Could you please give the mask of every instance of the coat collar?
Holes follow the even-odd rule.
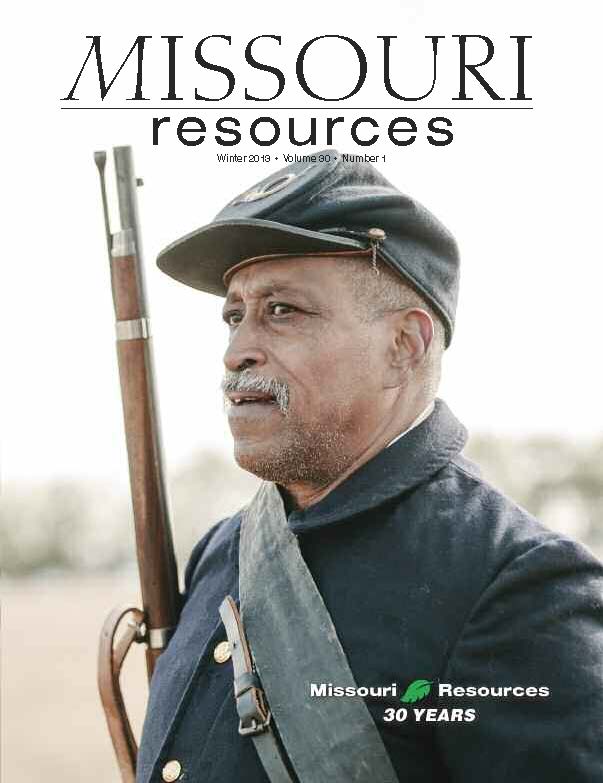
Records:
[[[288,519],[291,530],[298,534],[347,520],[351,516],[368,511],[424,482],[453,459],[463,448],[467,439],[467,431],[442,400],[436,399],[434,411],[420,424],[363,465],[319,502],[303,510],[291,512]]]

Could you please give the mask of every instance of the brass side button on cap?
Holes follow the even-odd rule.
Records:
[[[214,659],[217,663],[224,663],[231,658],[231,652],[230,647],[228,641],[221,641],[215,648],[213,653]]]
[[[163,766],[162,773],[162,779],[167,783],[172,783],[175,781],[177,781],[180,776],[182,771],[182,767],[181,763],[177,760],[170,760]]]
[[[375,241],[383,241],[386,237],[386,232],[382,229],[377,227],[368,229],[368,236],[370,240]]]

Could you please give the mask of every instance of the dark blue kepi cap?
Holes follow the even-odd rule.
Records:
[[[423,296],[441,318],[445,328],[447,346],[452,338],[459,283],[459,256],[456,243],[450,232],[421,204],[397,190],[369,163],[356,161],[359,156],[343,156],[334,149],[310,155],[298,156],[300,160],[272,174],[233,199],[209,224],[172,243],[159,254],[157,262],[161,270],[178,280],[197,289],[221,296],[226,296],[225,274],[233,267],[248,259],[266,255],[323,253],[367,249],[376,244],[378,256]]]

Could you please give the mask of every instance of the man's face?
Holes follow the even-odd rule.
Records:
[[[223,314],[231,334],[224,360],[227,370],[225,381],[229,423],[235,442],[235,457],[240,466],[262,478],[286,485],[301,481],[322,485],[338,476],[366,446],[385,414],[386,398],[384,387],[390,335],[385,318],[368,323],[362,320],[350,286],[335,259],[303,258],[257,262],[238,271],[231,279]]]

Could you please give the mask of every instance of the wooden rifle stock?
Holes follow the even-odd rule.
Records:
[[[116,320],[117,351],[128,459],[137,553],[143,608],[123,607],[112,610],[103,627],[99,646],[98,679],[99,690],[117,760],[124,783],[135,783],[137,747],[125,707],[119,681],[121,666],[133,642],[145,642],[148,679],[152,675],[157,658],[165,647],[178,620],[180,606],[177,567],[169,518],[154,377],[149,317],[146,300],[137,210],[136,187],[143,183],[134,176],[131,147],[115,147],[114,154],[121,230],[111,235],[104,175],[106,152],[97,152],[94,157],[99,171],[111,273],[111,282]],[[129,617],[127,629],[121,638],[117,638],[118,626]]]

